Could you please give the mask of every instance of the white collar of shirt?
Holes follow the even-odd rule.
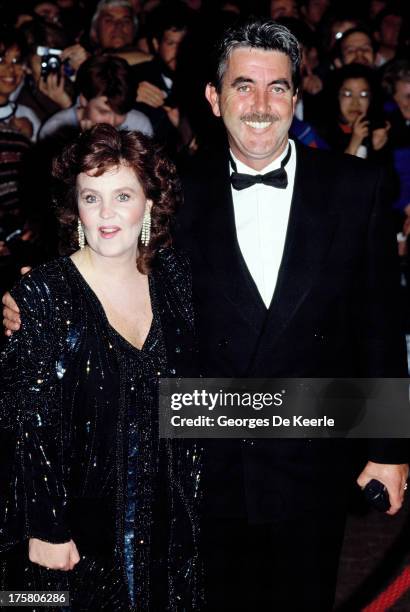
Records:
[[[261,170],[256,170],[248,166],[242,162],[233,154],[232,150],[229,151],[233,159],[236,164],[237,172],[244,173],[252,175],[263,174],[274,170],[280,168],[282,161],[285,157],[288,151],[288,147],[286,147],[279,157],[274,160],[266,166]],[[289,145],[287,146],[292,146],[292,151],[290,160],[286,166],[286,170],[288,170],[288,166],[291,160],[294,156],[295,146],[293,141],[289,139]],[[230,167],[230,173],[234,172],[233,171],[232,167]]]
[[[276,285],[284,248],[293,191],[296,168],[296,151],[294,142],[290,139],[291,155],[286,167],[288,178],[288,186],[284,190],[261,184],[257,184],[239,191],[232,188],[232,194],[237,238],[244,260],[267,309],[271,302]],[[256,171],[240,161],[231,153],[239,172],[253,175],[265,173],[279,168],[283,159],[288,152],[287,146],[282,154],[260,171]],[[230,164],[231,174],[233,170]]]

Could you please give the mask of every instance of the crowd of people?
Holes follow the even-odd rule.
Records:
[[[342,439],[210,440],[203,444],[186,440],[158,440],[157,384],[162,377],[273,378],[399,378],[408,375],[399,293],[407,284],[405,265],[399,283],[396,250],[406,263],[410,225],[408,33],[404,2],[370,1],[358,7],[324,0],[274,0],[257,10],[237,0],[216,3],[102,0],[94,5],[74,0],[57,0],[7,7],[0,37],[1,235],[2,289],[10,289],[22,265],[33,267],[4,299],[7,336],[1,355],[0,431],[2,446],[0,515],[1,585],[5,590],[70,591],[71,610],[175,610],[332,610],[350,488],[355,480],[362,489],[377,480],[387,498],[386,513],[393,515],[402,507],[408,482],[408,440],[371,439],[357,449]]]
[[[182,168],[196,153],[206,150],[224,137],[220,123],[212,118],[203,96],[204,87],[211,73],[213,43],[224,28],[250,13],[272,18],[289,28],[299,41],[302,53],[301,79],[295,115],[290,130],[291,136],[312,147],[337,150],[378,161],[390,172],[393,204],[396,214],[400,252],[405,262],[410,224],[408,219],[410,197],[409,160],[409,91],[410,85],[408,13],[405,2],[383,0],[355,3],[320,0],[274,0],[256,5],[239,0],[230,2],[105,0],[84,3],[79,0],[53,0],[44,2],[3,3],[0,37],[0,111],[2,170],[1,185],[2,200],[0,231],[1,288],[7,287],[21,263],[37,263],[55,253],[56,243],[51,237],[48,245],[43,233],[55,233],[49,218],[49,165],[52,155],[73,132],[103,121],[120,128],[136,129],[152,136],[165,147],[168,153]],[[38,187],[40,177],[41,189],[33,203],[33,187]]]

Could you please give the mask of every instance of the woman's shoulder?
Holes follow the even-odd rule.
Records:
[[[168,247],[159,250],[156,257],[156,268],[160,273],[168,278],[170,282],[178,283],[182,281],[190,282],[191,275],[189,258],[183,250],[172,247]]]
[[[172,247],[168,247],[160,250],[157,255],[154,276],[159,277],[167,295],[174,301],[180,304],[184,311],[192,302],[192,286],[190,264],[189,260],[185,253]]]
[[[23,276],[11,290],[11,294],[21,308],[22,306],[33,307],[37,304],[46,307],[58,301],[68,304],[67,299],[70,294],[70,270],[68,258],[62,257],[40,265]]]

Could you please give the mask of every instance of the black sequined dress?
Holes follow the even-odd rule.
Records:
[[[110,326],[99,301],[69,258],[62,258],[39,268],[23,279],[12,292],[21,310],[22,328],[9,342],[2,354],[2,389],[0,404],[2,424],[16,440],[14,458],[9,477],[9,495],[1,499],[3,518],[0,534],[3,549],[2,588],[25,590],[70,590],[71,611],[106,610],[112,612],[172,610],[178,611],[199,609],[202,596],[198,552],[198,506],[201,457],[196,446],[186,442],[159,441],[158,433],[157,390],[159,376],[197,376],[188,272],[183,259],[172,250],[163,250],[149,279],[153,318],[150,330],[141,351],[132,346]],[[57,543],[74,539],[82,559],[72,572],[49,570],[27,561],[27,540],[30,536]]]

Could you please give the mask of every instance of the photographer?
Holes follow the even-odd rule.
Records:
[[[68,75],[73,75],[87,55],[83,48],[78,45],[68,46],[68,41],[62,29],[56,26],[34,20],[23,25],[20,30],[26,41],[29,51],[27,61],[27,75],[23,84],[14,94],[14,98],[17,102],[22,103],[31,108],[36,113],[41,123],[55,113],[72,105],[74,98],[74,87]]]

